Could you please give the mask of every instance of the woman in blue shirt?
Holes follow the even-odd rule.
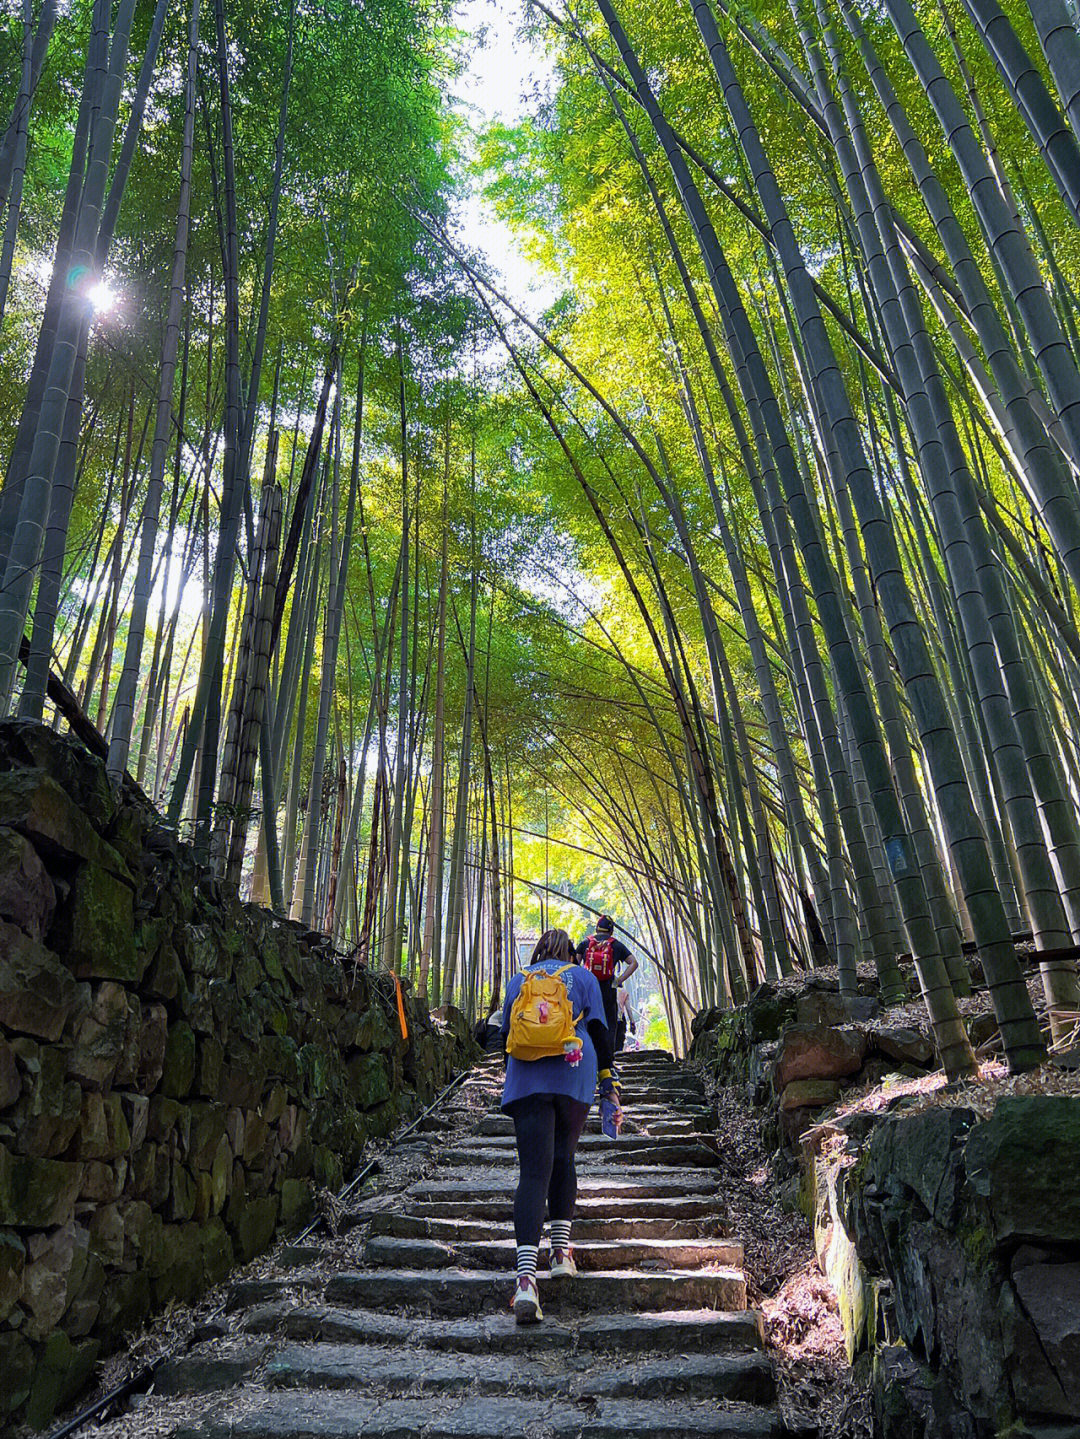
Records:
[[[613,1093],[611,1041],[599,986],[593,975],[575,963],[569,937],[563,930],[549,930],[542,935],[532,954],[529,969],[553,974],[564,966],[570,966],[561,977],[569,995],[576,1031],[583,1044],[575,1063],[560,1055],[530,1060],[508,1057],[502,1108],[513,1117],[519,1162],[519,1180],[513,1205],[517,1254],[517,1283],[512,1303],[517,1323],[536,1322],[542,1318],[536,1279],[538,1249],[546,1207],[550,1218],[551,1277],[571,1277],[576,1271],[569,1244],[577,1187],[574,1156],[600,1076],[601,1095]],[[504,1042],[509,1032],[511,1011],[525,978],[521,972],[508,982],[501,1025]]]

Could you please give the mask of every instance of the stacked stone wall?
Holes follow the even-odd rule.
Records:
[[[471,1059],[474,1049],[462,1017],[452,1012],[438,1023],[404,987],[408,1040],[402,1037],[393,980],[341,961],[319,936],[242,902],[199,864],[136,791],[116,797],[97,758],[46,728],[11,721],[0,725],[0,1376],[0,1428],[19,1417],[41,1427],[87,1383],[99,1358],[128,1330],[172,1300],[191,1300],[309,1214],[317,1188],[338,1188],[368,1138],[383,1136]]]
[[[937,1062],[927,1031],[896,1025],[869,994],[846,1000],[811,975],[802,991],[762,986],[738,1009],[705,1011],[695,1019],[692,1057],[766,1110],[775,1148],[774,1180],[811,1221],[818,1262],[836,1294],[850,1362],[869,1372],[879,1439],[986,1439],[1007,1433],[1019,1439],[1077,1439],[1080,1404],[1080,1097],[1032,1082],[1029,1093],[992,1092],[973,1085],[964,1095],[889,1094],[890,1078],[914,1079]],[[974,1008],[966,1021],[974,1042],[985,1042],[996,1029],[991,1013]],[[873,1106],[852,1104],[852,1089],[877,1087]]]

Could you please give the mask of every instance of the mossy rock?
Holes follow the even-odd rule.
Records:
[[[391,1047],[394,1037],[388,1019],[379,1006],[375,1004],[370,1006],[358,1019],[353,1039],[353,1043],[357,1049],[367,1052],[385,1050]]]
[[[1080,1147],[1080,1097],[1060,1095],[1033,1095],[1000,1098],[990,1119],[973,1128],[963,1159],[971,1187],[987,1201],[997,1243],[1025,1240],[1080,1244],[1080,1189],[1076,1182],[1076,1165]]]
[[[78,1394],[91,1376],[100,1351],[100,1341],[91,1338],[75,1345],[61,1329],[50,1334],[36,1365],[25,1416],[30,1427],[37,1429],[46,1427],[55,1413]]]
[[[374,1109],[390,1097],[391,1091],[389,1075],[382,1056],[375,1054],[355,1055],[347,1064],[349,1094],[357,1106],[364,1110]]]
[[[313,1155],[314,1175],[315,1183],[321,1187],[335,1191],[341,1187],[343,1180],[341,1160],[336,1151],[327,1146],[316,1146]]]
[[[784,1028],[795,1019],[796,1005],[792,997],[779,995],[771,985],[761,984],[755,990],[744,1007],[746,1033],[750,1044],[778,1040]]]
[[[151,1273],[144,1269],[140,1269],[130,1273],[110,1273],[101,1296],[98,1327],[101,1332],[116,1333],[134,1328],[150,1313],[154,1303]]]
[[[166,1226],[163,1231],[163,1262],[155,1283],[155,1302],[160,1304],[171,1299],[190,1301],[198,1297],[205,1286],[205,1274],[202,1226],[194,1222],[184,1222]]]
[[[76,985],[70,971],[55,954],[11,924],[0,921],[0,1022],[10,1030],[53,1042],[59,1040],[76,1000]]]
[[[280,1193],[281,1209],[280,1214],[282,1226],[287,1229],[294,1229],[308,1219],[314,1207],[312,1188],[310,1180],[293,1178],[283,1181]]]
[[[29,1395],[34,1374],[35,1361],[33,1348],[22,1335],[12,1330],[0,1331],[0,1371],[4,1381],[0,1386],[0,1416],[14,1414],[23,1404]]]
[[[52,1159],[13,1155],[0,1144],[0,1224],[15,1228],[38,1229],[64,1225],[70,1221],[83,1180],[85,1165]]]
[[[916,1194],[927,1212],[947,1229],[955,1224],[961,1208],[964,1172],[963,1145],[971,1132],[975,1117],[973,1111],[957,1107],[927,1109],[909,1117],[900,1112],[877,1125],[869,1146],[868,1183],[880,1186],[902,1184]]]
[[[161,1081],[161,1090],[166,1096],[176,1099],[184,1099],[190,1092],[194,1081],[196,1060],[196,1039],[193,1031],[187,1023],[180,1021],[170,1027],[167,1039]]]
[[[15,1232],[0,1230],[0,1323],[6,1320],[19,1299],[26,1259],[25,1245]]]
[[[292,1086],[304,1082],[317,1094],[323,1091],[317,1087],[325,1084],[326,1068],[326,1055],[315,1046],[309,1044],[299,1051],[295,1040],[285,1034],[273,1033],[263,1035],[259,1042],[259,1053],[267,1075],[278,1076]]]
[[[303,1087],[313,1099],[318,1098],[327,1093],[331,1082],[330,1062],[326,1050],[313,1043],[308,1043],[301,1048],[297,1055]]]
[[[135,983],[141,978],[149,958],[147,950],[140,955],[136,948],[132,888],[100,864],[88,862],[78,866],[69,896],[59,909],[50,934],[50,941],[79,977],[110,979]]]
[[[27,839],[10,828],[0,826],[0,917],[11,922],[33,939],[40,940],[50,928],[57,901],[56,890],[37,852]]]
[[[254,1198],[246,1198],[232,1226],[239,1263],[247,1263],[269,1246],[276,1227],[280,1202],[275,1194]]]
[[[117,814],[117,798],[108,780],[104,763],[90,753],[82,743],[35,721],[22,719],[11,719],[0,722],[0,770],[19,769],[39,769],[47,771],[87,816],[96,829],[103,832]]]

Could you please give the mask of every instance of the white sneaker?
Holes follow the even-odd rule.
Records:
[[[541,1321],[544,1316],[540,1305],[537,1282],[534,1277],[528,1275],[519,1277],[511,1303],[516,1322],[520,1324],[529,1324]]]
[[[577,1273],[577,1267],[571,1249],[562,1250],[556,1249],[551,1252],[550,1269],[550,1277],[555,1278],[562,1278],[575,1277]]]

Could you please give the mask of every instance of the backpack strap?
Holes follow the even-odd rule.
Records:
[[[552,977],[561,977],[566,971],[576,967],[574,963],[572,963],[561,966],[560,968],[553,972]]]

